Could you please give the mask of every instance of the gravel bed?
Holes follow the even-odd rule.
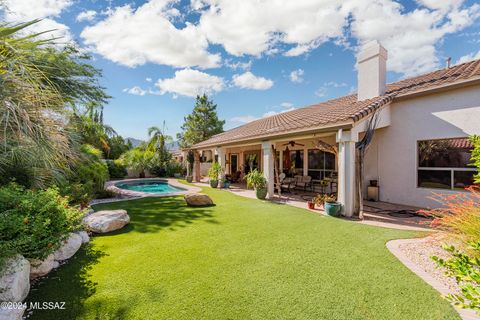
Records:
[[[433,256],[437,256],[441,258],[449,258],[450,254],[443,249],[442,246],[446,241],[445,236],[439,233],[423,238],[416,239],[399,245],[399,248],[407,257],[410,260],[438,281],[447,287],[451,293],[459,293],[460,291],[455,279],[452,277],[445,276],[444,269],[437,267],[436,263],[430,258]]]

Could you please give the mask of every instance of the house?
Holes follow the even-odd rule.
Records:
[[[268,197],[274,196],[274,155],[278,156],[278,171],[313,177],[314,181],[332,177],[337,181],[338,201],[342,203],[344,215],[351,216],[355,211],[356,158],[360,141],[365,138],[366,132],[373,133],[364,157],[362,174],[364,179],[363,192],[365,198],[369,180],[375,180],[379,185],[379,201],[423,207],[439,206],[431,197],[434,192],[445,194],[463,191],[464,187],[473,183],[474,168],[469,166],[471,145],[467,137],[474,134],[480,134],[480,60],[471,61],[393,83],[386,84],[386,72],[387,52],[378,42],[371,42],[362,48],[358,55],[358,89],[357,93],[254,121],[212,137],[194,146],[197,153],[208,150],[218,156],[218,161],[227,173],[245,170],[248,159],[256,158],[252,165],[262,170],[268,182]],[[331,146],[337,152],[329,152],[318,145]]]

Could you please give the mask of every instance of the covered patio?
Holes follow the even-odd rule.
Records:
[[[342,204],[342,214],[347,217],[352,217],[355,213],[356,181],[356,143],[364,137],[367,130],[369,121],[365,118],[352,128],[351,123],[338,123],[332,127],[324,127],[300,131],[290,131],[277,134],[272,133],[255,136],[253,132],[242,132],[240,136],[230,138],[229,135],[237,131],[243,131],[254,124],[256,131],[261,123],[253,123],[219,135],[194,146],[195,157],[193,175],[195,181],[200,181],[205,173],[204,167],[201,160],[208,158],[219,163],[222,169],[222,178],[226,177],[234,183],[241,182],[244,176],[252,169],[257,169],[262,172],[268,183],[267,198],[273,199],[278,191],[278,181],[281,185],[282,195],[297,194],[304,192],[327,194],[333,197]],[[389,108],[383,108],[378,114],[377,129],[389,125]],[[277,127],[276,123],[267,125]],[[364,185],[362,193],[368,186]]]

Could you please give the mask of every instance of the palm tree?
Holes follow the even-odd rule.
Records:
[[[151,167],[155,154],[152,150],[141,148],[143,147],[137,147],[126,152],[120,157],[120,161],[126,166],[134,170],[139,172],[139,177],[144,179],[145,175],[145,170],[147,170]]]
[[[147,148],[152,151],[156,153],[158,162],[162,167],[170,160],[171,156],[166,147],[167,143],[173,142],[172,137],[165,134],[165,122],[164,120],[162,130],[158,127],[154,126],[148,129],[148,134],[150,138],[147,144]]]
[[[18,37],[19,31],[38,21],[11,26],[6,25],[0,26],[0,136],[0,176],[7,177],[13,175],[26,180],[18,182],[32,186],[39,187],[44,185],[49,181],[60,179],[68,168],[69,163],[78,159],[78,149],[74,148],[76,141],[76,137],[68,127],[68,116],[65,110],[63,98],[48,76],[49,70],[43,65],[34,63],[34,52],[47,41],[42,40],[36,41],[32,39],[37,35]]]

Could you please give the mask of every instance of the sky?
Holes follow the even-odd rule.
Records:
[[[68,43],[75,43],[81,50],[92,54],[92,65],[103,70],[102,84],[112,98],[105,107],[105,121],[124,137],[146,139],[148,127],[166,125],[166,133],[174,137],[179,131],[185,116],[192,111],[196,94],[207,93],[217,105],[219,118],[226,120],[225,129],[229,129],[253,120],[356,92],[356,55],[363,44],[376,39],[388,50],[388,82],[420,74],[443,67],[448,56],[456,64],[480,57],[480,1],[444,0],[416,0],[404,1],[382,0],[190,0],[110,1],[96,0],[0,0],[3,23],[13,24],[38,19],[42,21],[30,27],[29,32],[53,30],[42,37],[60,37],[55,44],[60,47]]]

